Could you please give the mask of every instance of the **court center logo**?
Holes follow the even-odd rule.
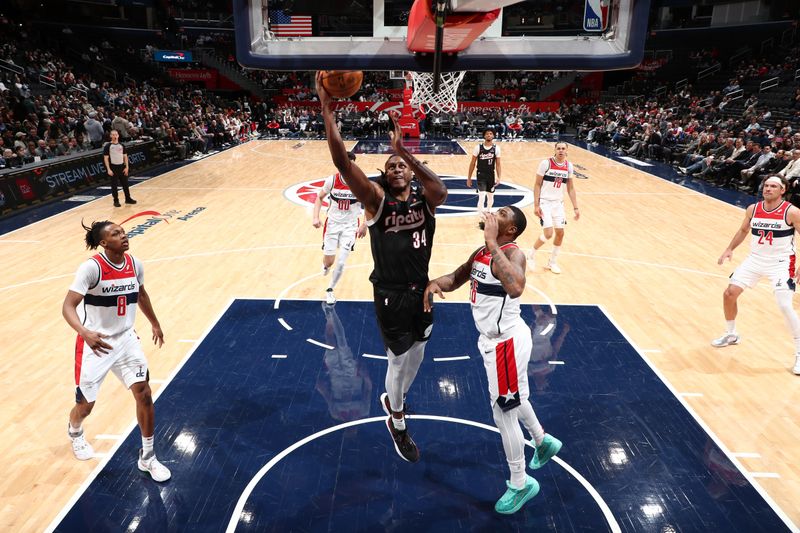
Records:
[[[141,218],[146,219],[127,230],[126,234],[129,240],[142,234],[154,226],[164,222],[168,224],[170,220],[187,221],[207,209],[201,206],[185,213],[180,210],[172,210],[162,213],[150,210],[137,213],[120,222],[119,225],[123,226],[130,221]]]
[[[466,176],[448,175],[441,175],[440,178],[444,181],[448,191],[448,196],[445,204],[436,208],[436,217],[477,216],[477,192],[475,187],[476,181],[473,177],[473,188],[466,188]],[[512,205],[522,208],[533,204],[533,192],[528,188],[502,181],[495,192],[494,203],[494,208]],[[324,185],[325,177],[289,186],[284,192],[284,196],[293,203],[306,207],[313,207],[315,200],[320,189]],[[322,201],[323,208],[327,208],[327,198]],[[378,175],[369,175],[370,179],[375,179]]]

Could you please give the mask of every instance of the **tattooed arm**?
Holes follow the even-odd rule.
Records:
[[[433,294],[438,294],[440,298],[445,299],[443,293],[446,292],[451,292],[457,289],[469,281],[470,277],[473,259],[480,249],[473,252],[467,261],[451,273],[432,280],[428,282],[423,299],[425,312],[430,312],[433,305]]]
[[[526,282],[525,274],[526,270],[526,261],[524,253],[518,247],[510,247],[502,251],[497,241],[498,229],[498,223],[496,217],[493,213],[487,213],[484,225],[484,235],[487,248],[492,256],[491,268],[492,274],[500,280],[503,287],[511,298],[517,298],[523,293]]]

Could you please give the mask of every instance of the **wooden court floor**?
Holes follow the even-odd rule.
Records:
[[[283,192],[294,184],[321,178],[334,171],[324,142],[254,141],[144,182],[133,188],[139,205],[114,209],[109,195],[0,237],[0,366],[4,396],[0,421],[4,436],[0,451],[0,531],[42,531],[100,464],[95,460],[80,462],[73,458],[66,432],[67,414],[74,400],[73,363],[74,334],[61,317],[61,304],[79,263],[87,257],[80,221],[110,219],[117,222],[142,211],[155,211],[170,218],[152,225],[131,240],[131,252],[144,261],[146,286],[165,333],[166,345],[158,351],[150,343],[150,326],[140,312],[137,325],[149,360],[155,393],[161,389],[202,334],[234,297],[275,298],[323,298],[326,280],[320,276],[321,232],[311,226],[311,210],[288,201]],[[539,268],[529,275],[524,301],[601,304],[624,332],[713,432],[746,469],[796,524],[800,522],[800,434],[800,377],[792,375],[793,344],[768,287],[763,284],[741,297],[738,325],[744,343],[717,351],[709,341],[723,332],[722,293],[732,266],[717,267],[716,261],[743,217],[743,210],[573,146],[568,155],[590,179],[576,181],[582,219],[568,225],[560,263],[564,272],[559,277],[541,268],[547,254],[539,253]],[[108,452],[135,421],[133,397],[111,376],[101,390],[94,413],[83,425],[98,455]],[[439,218],[431,268],[432,277],[452,270],[483,242],[474,216]],[[537,163],[552,153],[552,143],[502,144],[503,180],[531,188]],[[371,299],[370,256],[367,240],[360,242],[336,291],[339,299]],[[431,167],[441,174],[465,175],[470,161],[466,155],[425,155]],[[519,242],[528,249],[540,232],[530,205],[525,210],[532,223]],[[357,163],[367,170],[383,167],[384,155],[360,155]],[[746,257],[746,244],[734,253],[734,265]],[[466,301],[466,290],[448,296],[450,301]],[[144,216],[126,223],[127,230],[153,217]]]

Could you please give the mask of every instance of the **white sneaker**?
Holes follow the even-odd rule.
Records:
[[[712,346],[717,347],[723,347],[731,345],[739,344],[740,340],[740,336],[738,334],[730,333],[726,333],[719,338],[715,339],[711,342]]]
[[[91,445],[85,440],[83,432],[77,436],[70,435],[70,440],[71,438],[73,452],[76,458],[83,461],[91,459],[94,457],[94,451]]]
[[[552,273],[556,274],[560,274],[561,270],[559,266],[555,263],[550,262],[552,263],[548,263],[547,267]]]
[[[792,371],[796,375],[800,375],[800,354],[796,356],[795,364]]]
[[[146,460],[142,458],[142,451],[140,448],[139,452],[139,456],[137,465],[139,470],[150,473],[152,479],[157,482],[163,482],[171,478],[171,473],[169,469],[158,461],[155,454],[152,455]]]
[[[335,297],[332,289],[327,289],[326,294],[326,303],[330,305],[332,305],[336,303],[336,299]]]
[[[535,270],[536,266],[536,261],[535,254],[534,252],[530,252],[527,256],[527,268],[531,270]]]

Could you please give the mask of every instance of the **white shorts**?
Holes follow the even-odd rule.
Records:
[[[323,255],[336,255],[337,250],[340,248],[352,251],[355,244],[358,225],[348,225],[346,226],[334,224],[326,224],[323,239]]]
[[[730,284],[738,286],[742,288],[751,288],[755,286],[762,277],[767,277],[774,290],[790,290],[794,291],[793,270],[795,265],[793,260],[789,258],[778,260],[777,259],[769,260],[761,259],[750,255],[743,261],[730,277]]]
[[[506,410],[517,406],[523,400],[528,399],[530,393],[528,383],[528,368],[532,347],[532,340],[530,328],[524,324],[519,324],[510,331],[511,335],[506,340],[490,339],[482,335],[478,338],[478,347],[483,357],[484,365],[487,373],[488,385],[492,407],[496,401],[502,410]]]
[[[148,372],[148,364],[141,347],[140,341],[134,330],[130,329],[118,335],[102,339],[113,348],[105,354],[96,354],[79,335],[76,342],[75,359],[75,381],[85,399],[89,402],[95,402],[101,385],[109,371],[113,372],[126,388],[130,388],[133,383],[146,381]]]
[[[553,227],[561,229],[565,226],[566,221],[563,201],[557,200],[540,200],[539,205],[542,211],[541,223],[543,228],[549,228]]]

